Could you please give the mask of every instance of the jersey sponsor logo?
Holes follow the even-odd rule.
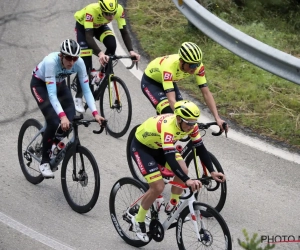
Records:
[[[142,137],[145,138],[149,136],[159,136],[159,134],[150,132],[146,132],[142,134]]]
[[[155,72],[160,72],[159,68],[153,68],[148,71],[151,73],[151,74]]]
[[[152,176],[148,179],[152,180],[156,178],[158,178],[162,176],[161,173],[159,173],[157,174]]]
[[[42,103],[44,101],[41,97],[37,92],[36,88],[35,87],[31,88],[33,89],[33,92],[35,96],[39,103]]]
[[[149,165],[150,167],[155,165],[155,163],[156,162],[152,161],[148,163],[148,167]]]
[[[89,22],[93,22],[93,16],[91,14],[87,13],[86,12],[86,16],[85,21]]]
[[[155,105],[159,104],[158,103],[158,100],[152,95],[147,87],[145,88],[144,89],[151,102]]]
[[[173,134],[172,134],[165,132],[164,135],[164,144],[173,144]]]
[[[199,70],[200,71],[196,74],[199,76],[203,77],[205,74],[205,70],[203,65]]]
[[[144,166],[138,153],[139,152],[134,152],[134,155],[138,166],[143,176],[144,175],[147,173],[147,172]]]
[[[172,73],[165,71],[163,73],[164,81],[172,81],[173,76]]]

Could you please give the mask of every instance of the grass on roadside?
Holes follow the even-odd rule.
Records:
[[[128,0],[126,8],[131,27],[144,51],[148,54],[150,59],[167,54],[176,53],[182,42],[189,41],[197,43],[203,51],[203,60],[210,89],[216,101],[220,115],[235,122],[241,126],[268,137],[288,144],[298,151],[300,147],[300,86],[273,75],[255,66],[230,52],[213,41],[198,30],[190,26],[187,20],[177,9],[171,0],[154,0],[150,1],[140,0]],[[243,32],[273,47],[296,56],[300,56],[299,37],[295,31],[279,19],[271,16],[269,18],[257,16],[257,21],[248,21],[237,12],[230,15],[218,9],[218,16]],[[192,77],[179,82],[179,87],[187,91],[194,97],[203,103],[203,99]],[[238,22],[230,23],[234,16]]]

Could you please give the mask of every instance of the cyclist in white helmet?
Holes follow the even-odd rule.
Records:
[[[43,136],[43,148],[41,164],[39,168],[44,177],[53,177],[54,175],[49,164],[50,160],[51,148],[53,143],[57,144],[60,140],[60,138],[55,138],[55,132],[59,126],[58,134],[62,134],[68,130],[75,114],[75,108],[71,92],[67,86],[65,80],[66,76],[77,73],[87,103],[93,115],[99,124],[105,119],[99,115],[95,105],[95,101],[93,96],[89,87],[89,82],[85,66],[83,60],[79,57],[80,53],[80,47],[78,43],[71,39],[67,39],[60,45],[60,51],[51,53],[48,55],[37,65],[33,71],[30,87],[37,104],[45,118],[47,126]]]

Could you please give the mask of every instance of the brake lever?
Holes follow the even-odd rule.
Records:
[[[225,121],[222,125],[223,129],[224,129],[226,138],[227,138],[227,129],[226,131],[227,123]]]
[[[107,123],[107,120],[105,120],[103,121],[102,122],[100,126],[100,130],[96,131],[98,130],[93,130],[93,133],[96,134],[101,134],[105,128],[106,134],[107,136],[107,131],[106,127]]]

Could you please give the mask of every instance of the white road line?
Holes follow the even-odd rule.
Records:
[[[236,131],[232,129],[231,128],[228,134],[228,139],[232,139],[239,142],[254,148],[273,155],[277,156],[286,160],[300,164],[300,155],[292,153],[282,149],[278,148],[259,139],[248,136]],[[134,66],[130,71],[140,82],[143,74],[143,73],[140,69],[136,69]],[[117,43],[117,47],[116,54],[122,55],[127,54],[128,54],[122,47],[117,37],[116,36]],[[203,111],[200,120],[202,122],[211,121],[211,119],[208,119],[207,116],[203,115]],[[129,66],[131,65],[130,60],[121,60],[122,62],[125,66]],[[110,27],[113,29],[112,25],[110,23]]]
[[[0,212],[0,221],[8,226],[33,239],[40,242],[45,245],[57,250],[74,250],[74,248],[68,246],[61,243],[42,234],[37,232],[30,228],[20,223],[4,214]]]

